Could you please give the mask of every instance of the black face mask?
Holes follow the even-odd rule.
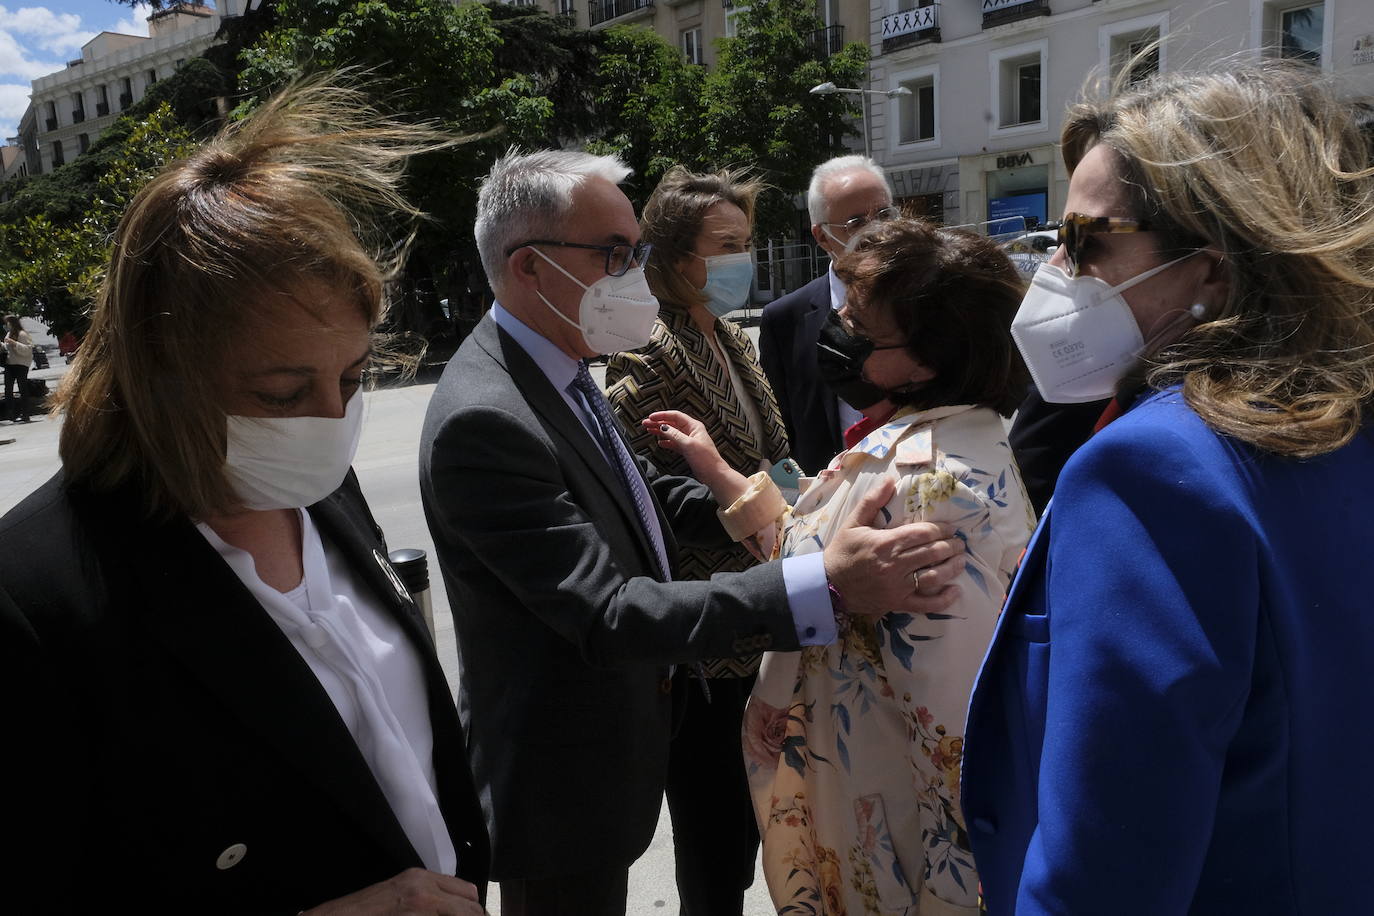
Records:
[[[857,410],[863,410],[886,398],[891,398],[892,393],[875,385],[862,377],[862,369],[867,358],[877,349],[894,349],[900,346],[876,347],[870,339],[848,333],[836,312],[832,309],[817,341],[817,358],[820,377],[836,395]]]

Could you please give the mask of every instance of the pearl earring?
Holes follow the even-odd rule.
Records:
[[[1195,303],[1190,307],[1189,312],[1195,319],[1200,320],[1204,317],[1207,311],[1207,307],[1202,303]]]

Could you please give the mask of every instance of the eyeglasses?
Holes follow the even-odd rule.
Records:
[[[621,277],[633,266],[645,266],[653,247],[651,243],[600,245],[536,239],[517,244],[505,250],[507,258],[520,248],[541,245],[602,251],[605,256],[605,270],[608,275],[614,277]]]
[[[1064,253],[1067,266],[1067,272],[1070,277],[1076,276],[1081,266],[1083,253],[1089,235],[1102,233],[1109,234],[1153,231],[1149,220],[1099,216],[1095,217],[1077,213],[1066,213],[1058,230],[1058,241]]]
[[[894,206],[887,206],[874,211],[871,216],[856,216],[842,223],[823,223],[827,226],[840,226],[845,228],[851,233],[857,232],[871,222],[878,222],[887,221],[898,218],[901,214],[900,210]]]

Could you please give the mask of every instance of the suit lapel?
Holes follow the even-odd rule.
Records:
[[[131,531],[126,517],[118,526],[106,526],[106,536],[114,539],[116,555],[123,554],[122,568],[106,571],[111,576],[127,575],[138,592],[148,596],[142,619],[152,635],[183,663],[229,711],[272,746],[310,782],[332,796],[339,809],[347,813],[402,865],[420,861],[325,690],[292,644],[204,538],[184,519],[164,525],[134,525]]]
[[[711,425],[711,417],[700,415],[709,412],[715,415],[719,428],[716,445],[728,464],[749,474],[756,470],[764,455],[756,441],[758,435],[750,427],[728,369],[715,355],[705,334],[694,324],[686,310],[672,309],[663,312],[672,337],[681,345],[689,378],[685,380],[684,401],[697,401],[701,407],[698,418]],[[717,338],[724,359],[735,361],[734,342],[727,333],[718,333]]]
[[[734,364],[748,395],[757,406],[763,428],[755,451],[759,459],[771,462],[787,457],[788,451],[784,424],[776,398],[766,377],[744,334],[737,326],[730,324],[723,336],[723,345],[728,357]]]
[[[617,469],[611,466],[599,446],[537,364],[513,338],[500,329],[489,314],[477,328],[478,343],[510,376],[523,399],[551,430],[560,436],[583,463],[586,469],[600,484],[619,511],[628,530],[636,533],[649,569],[657,568],[656,550],[642,524]],[[660,526],[667,527],[650,487],[649,494],[660,519]],[[626,442],[625,448],[633,456],[633,451]]]
[[[815,345],[831,311],[828,275],[823,275],[822,279],[827,281],[819,286],[817,297],[812,300],[812,310],[807,314],[804,322],[805,338],[803,344],[806,349],[805,354],[798,353],[799,357],[815,361]],[[843,430],[840,425],[837,398],[816,372],[816,381],[825,410],[825,415],[832,443],[843,443]]]

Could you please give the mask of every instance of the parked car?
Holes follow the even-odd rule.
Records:
[[[1028,281],[1040,266],[1048,261],[1058,247],[1058,234],[1056,230],[1037,230],[1016,237],[1006,242],[1002,243],[1001,247],[1007,254],[1020,275]]]

